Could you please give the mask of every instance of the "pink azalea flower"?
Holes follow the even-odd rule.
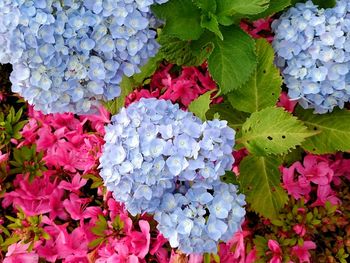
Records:
[[[7,207],[12,204],[13,208],[17,206],[21,207],[27,216],[31,216],[43,214],[51,212],[50,200],[52,195],[55,194],[59,195],[62,193],[54,193],[57,192],[62,192],[63,190],[57,188],[57,181],[51,182],[50,178],[52,173],[49,171],[45,171],[42,177],[36,177],[30,184],[24,175],[19,174],[14,181],[15,190],[11,192],[6,193],[3,202],[3,206]]]
[[[9,246],[4,260],[3,263],[35,263],[39,262],[39,258],[38,254],[32,251],[33,252],[28,252],[28,248],[30,244],[31,243],[25,244],[20,243],[16,243]]]
[[[7,153],[3,154],[2,153],[0,149],[0,163],[5,162],[8,160],[8,154]]]
[[[308,155],[304,158],[303,165],[304,166],[296,166],[296,171],[297,169],[298,173],[304,176],[310,181],[316,184],[321,185],[325,185],[329,184],[332,180],[334,174],[333,170],[329,167],[328,160],[325,158],[319,156],[313,155]]]
[[[297,235],[298,234],[301,238],[302,237],[306,234],[306,229],[304,225],[298,224],[294,226],[293,229]]]
[[[188,263],[202,263],[203,261],[203,255],[193,254],[192,253],[189,257]]]
[[[264,38],[271,43],[273,41],[273,37],[271,28],[271,24],[273,20],[270,18],[266,18],[268,19],[260,19],[255,21],[251,23],[246,21],[242,21],[240,25],[242,29],[246,31],[248,33],[254,38]]]
[[[67,199],[63,201],[63,205],[66,210],[72,219],[82,221],[87,218],[95,218],[99,215],[97,214],[102,214],[101,208],[99,207],[86,207],[87,203],[91,200],[87,198],[79,198],[79,196],[73,193],[69,194],[69,199]]]
[[[74,175],[71,182],[63,181],[60,182],[58,186],[58,188],[64,189],[74,193],[79,194],[80,190],[87,182],[87,180],[81,177],[82,176],[78,173]]]
[[[307,200],[308,200],[308,196],[311,191],[311,186],[309,181],[303,176],[298,176],[296,180],[295,179],[295,174],[296,168],[301,166],[302,165],[298,162],[294,163],[291,167],[282,169],[283,177],[283,182],[282,186],[287,190],[288,194],[292,196],[296,199],[301,199],[299,198],[303,197]]]
[[[279,100],[277,104],[277,106],[285,108],[285,110],[292,113],[294,111],[296,104],[297,106],[297,101],[295,100],[291,100],[288,96],[286,92],[282,92],[280,95]]]
[[[305,262],[310,263],[310,255],[309,250],[312,249],[316,249],[316,244],[312,241],[304,241],[304,245],[300,246],[297,245],[292,248],[292,255],[296,256],[299,259],[300,263],[304,263]]]
[[[140,225],[141,232],[135,231],[130,234],[131,240],[131,245],[133,253],[133,254],[142,259],[148,254],[150,246],[150,226],[148,222],[144,220],[140,220],[139,223],[139,227]]]
[[[336,196],[336,192],[335,192],[331,189],[330,185],[319,185],[317,189],[317,200],[311,205],[312,207],[317,206],[324,206],[327,201],[328,201],[333,205],[337,205],[341,204],[341,200]]]
[[[282,261],[282,251],[280,247],[278,242],[270,239],[268,242],[268,246],[269,248],[272,252],[272,257],[269,262],[270,263],[281,263]]]

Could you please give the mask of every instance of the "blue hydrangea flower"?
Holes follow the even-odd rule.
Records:
[[[141,71],[139,67],[147,62],[148,58],[156,54],[158,45],[155,39],[156,33],[155,29],[157,21],[151,13],[150,6],[155,3],[163,3],[168,0],[82,0],[78,1],[64,0],[0,0],[0,63],[12,62],[13,66],[13,73],[11,77],[14,92],[18,92],[31,104],[45,113],[64,112],[84,113],[90,111],[97,105],[99,100],[110,100],[120,95],[120,83],[123,76],[130,76]]]
[[[191,185],[188,183],[184,183],[180,186],[178,185],[174,192],[165,194],[160,204],[160,208],[155,214],[155,218],[158,222],[158,229],[168,239],[172,247],[177,247],[183,252],[187,254],[194,253],[216,253],[219,241],[229,241],[232,237],[234,233],[241,229],[241,225],[244,219],[245,213],[245,198],[243,194],[238,194],[235,185],[223,183],[218,180],[209,185],[198,182]]]
[[[204,180],[209,183],[215,181],[227,171],[231,169],[234,161],[232,154],[234,143],[235,132],[227,126],[227,122],[216,120],[203,123],[191,113],[181,110],[177,104],[173,105],[170,101],[160,100],[153,99],[143,99],[132,104],[127,108],[122,108],[119,114],[112,117],[112,122],[106,127],[105,144],[103,153],[100,159],[101,165],[101,175],[108,189],[113,192],[116,199],[124,203],[131,214],[147,212],[152,213],[156,211],[164,193],[173,191],[177,181],[185,181]],[[211,145],[206,148],[201,145]],[[191,127],[196,127],[192,131]]]
[[[323,9],[319,9],[311,1],[296,4],[296,6],[291,8],[277,20],[273,22],[272,27],[275,33],[275,37],[273,46],[277,55],[276,64],[281,68],[285,83],[289,90],[288,94],[293,100],[298,100],[302,107],[306,108],[313,108],[316,113],[324,113],[331,112],[334,107],[338,107],[343,108],[345,103],[350,100],[350,8],[347,0],[338,0],[335,8]]]
[[[12,36],[13,31],[15,30],[19,23],[20,19],[20,12],[16,4],[11,0],[0,0],[0,63],[4,64],[6,63],[10,63],[12,59],[20,57],[20,54],[16,53],[10,53],[10,40]]]

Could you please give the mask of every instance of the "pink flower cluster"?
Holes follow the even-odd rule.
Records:
[[[52,262],[59,260],[63,262],[126,262],[135,263],[153,259],[157,262],[170,262],[170,255],[165,247],[168,241],[155,230],[155,222],[145,215],[138,220],[130,218],[123,206],[116,202],[103,186],[101,181],[94,190],[89,179],[93,177],[98,184],[99,177],[97,169],[98,161],[103,143],[104,125],[109,122],[109,114],[101,108],[99,114],[95,115],[77,117],[72,114],[56,114],[44,115],[31,109],[29,113],[29,123],[24,127],[22,132],[24,139],[18,146],[37,144],[37,151],[42,151],[47,170],[40,177],[36,177],[30,183],[26,175],[17,174],[13,182],[13,190],[5,193],[2,203],[3,208],[12,208],[14,212],[21,211],[27,216],[43,216],[37,226],[47,234],[49,238],[42,237],[34,241],[33,250],[28,252],[29,243],[18,242],[9,246],[4,262],[38,262],[39,258]],[[23,221],[23,229],[19,229],[14,232],[24,238],[28,232],[24,229],[30,223]],[[118,229],[113,225],[117,217],[121,223]],[[101,222],[105,222],[104,228],[96,231]],[[91,246],[92,242],[100,238],[95,246]],[[1,160],[6,160],[7,156],[1,154]]]
[[[266,19],[260,19],[252,22],[248,21],[241,21],[240,25],[242,29],[248,33],[254,38],[258,39],[259,38],[264,38],[271,43],[273,40],[273,36],[271,26],[271,24],[273,20],[272,18],[268,18]]]
[[[286,167],[282,168],[283,178],[283,187],[289,192],[287,193],[296,199],[304,198],[306,202],[310,200],[310,194],[314,187],[317,194],[317,199],[313,202],[311,206],[324,206],[327,201],[334,205],[340,204],[340,199],[336,196],[336,192],[332,189],[332,185],[340,185],[340,177],[350,178],[350,160],[344,159],[343,160],[342,155],[336,155],[334,160],[329,156],[319,156],[310,154],[304,157],[303,163],[299,162],[294,163],[291,167],[287,168]]]
[[[174,65],[170,64],[166,65],[162,65],[158,71],[152,76],[149,88],[138,89],[127,96],[125,104],[126,106],[135,101],[137,101],[142,98],[151,98],[151,97],[169,100],[178,103],[183,108],[187,108],[190,103],[201,95],[211,90],[216,90],[217,88],[216,84],[209,74],[206,65],[204,64],[200,67],[184,67],[179,74],[172,72]],[[223,100],[221,98],[217,98],[212,102],[217,103]]]

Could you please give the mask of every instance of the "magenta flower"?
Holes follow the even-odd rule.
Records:
[[[270,263],[281,263],[282,261],[282,251],[280,247],[278,242],[270,239],[268,242],[268,247],[272,252],[272,257],[269,262]]]
[[[310,255],[309,250],[312,249],[316,249],[316,244],[312,241],[304,241],[304,245],[300,246],[297,245],[292,248],[292,255],[296,256],[299,259],[300,263],[306,263],[304,262],[310,263]]]
[[[39,262],[39,258],[38,254],[32,251],[33,252],[28,252],[28,248],[30,244],[31,243],[24,244],[20,243],[16,243],[9,246],[4,260],[3,263],[35,263]]]
[[[13,183],[16,189],[14,191],[6,193],[4,199],[2,203],[4,207],[8,207],[10,204],[14,207],[18,206],[21,207],[27,216],[31,216],[43,214],[51,212],[52,208],[51,209],[50,201],[53,195],[61,196],[63,190],[57,188],[57,181],[52,181],[50,180],[52,172],[50,171],[44,172],[42,177],[36,177],[30,184],[24,175],[20,174],[16,176],[16,178]]]

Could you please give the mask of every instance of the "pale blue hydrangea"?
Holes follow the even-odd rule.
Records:
[[[166,0],[53,0],[0,0],[0,63],[12,62],[14,71],[11,77],[14,92],[18,92],[31,104],[35,105],[35,109],[48,113],[59,112],[67,112],[83,113],[88,112],[97,105],[99,100],[110,100],[120,95],[120,83],[123,76],[130,76],[141,71],[139,67],[147,62],[148,58],[156,54],[158,47],[155,37],[156,20],[150,11],[150,6],[155,3],[164,3]]]
[[[130,200],[129,208],[133,202],[139,204],[139,209],[133,210],[133,214],[146,211],[152,213],[155,207],[151,209],[142,209],[139,200],[133,199],[136,190],[140,184],[150,187],[158,187],[160,182],[175,182],[174,178],[185,181],[198,179],[210,182],[216,180],[232,167],[234,160],[232,154],[234,143],[235,132],[227,126],[227,122],[216,120],[203,123],[191,113],[181,110],[177,104],[173,104],[169,101],[153,99],[143,99],[130,105],[127,109],[122,108],[119,114],[112,117],[112,123],[106,127],[105,144],[104,152],[101,158],[102,176],[105,180],[107,186],[116,191],[128,191],[130,196],[115,194],[117,199],[126,198],[120,201]],[[120,181],[129,181],[131,191],[117,187]],[[161,187],[172,189],[174,184],[165,183]],[[142,190],[149,190],[143,186]]]
[[[197,182],[193,184],[185,183],[178,185],[174,192],[165,194],[161,202],[159,210],[155,214],[155,218],[158,222],[157,228],[169,241],[171,246],[175,248],[177,247],[183,252],[187,254],[196,253],[216,253],[219,241],[228,242],[236,232],[241,229],[241,225],[244,219],[245,213],[245,197],[237,192],[237,188],[233,185],[224,183],[219,180],[208,184]]]
[[[350,100],[350,5],[349,1],[343,0],[338,0],[335,8],[319,9],[311,1],[296,4],[296,6],[291,8],[277,20],[273,22],[272,27],[275,33],[275,37],[273,46],[277,55],[276,64],[281,68],[285,83],[289,90],[288,93],[291,99],[298,100],[302,107],[307,108],[314,108],[316,113],[326,113],[332,111],[335,106],[343,108],[345,103]]]
[[[10,63],[13,58],[17,57],[21,54],[15,53],[15,54],[10,52],[10,40],[13,32],[18,25],[20,20],[20,12],[15,3],[11,0],[0,0],[0,63],[3,64]]]

